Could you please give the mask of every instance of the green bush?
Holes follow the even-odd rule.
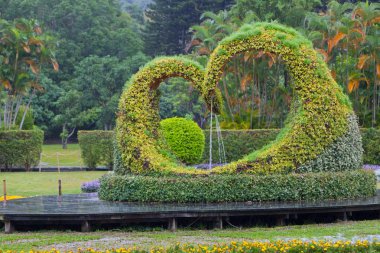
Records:
[[[38,129],[32,130],[18,130],[0,131],[0,168],[7,170],[17,167],[22,167],[29,171],[31,167],[37,165],[40,159],[40,155],[42,151],[42,147],[44,136],[44,132]]]
[[[239,174],[229,175],[220,175],[198,176],[191,175],[173,176],[165,176],[159,177],[153,176],[131,175],[124,176],[112,174],[106,175],[100,179],[101,184],[99,195],[101,199],[116,201],[166,202],[218,202],[241,201],[276,201],[338,199],[372,196],[376,193],[376,179],[373,171],[360,170],[341,172],[329,172],[298,174],[294,173],[288,174],[258,175]]]
[[[364,164],[380,164],[380,130],[372,128],[364,129],[366,128],[362,129],[361,128],[361,132],[363,144],[364,153],[363,156],[363,160]]]
[[[169,118],[161,121],[160,124],[161,131],[166,143],[175,156],[182,162],[186,164],[194,164],[200,161],[202,157],[204,149],[205,143],[205,138],[204,134],[202,130],[196,123],[189,119],[181,118],[173,117],[175,118]]]
[[[95,130],[93,131],[78,131],[78,137],[79,145],[81,149],[82,158],[87,166],[91,169],[95,169],[99,165],[106,165],[110,170],[113,165],[113,151],[114,153],[113,145],[113,141],[114,131],[105,131]]]
[[[221,133],[225,149],[226,161],[229,162],[235,161],[252,152],[260,149],[269,143],[274,140],[280,131],[279,129],[253,129],[251,130],[222,130]],[[219,162],[218,141],[217,134],[213,130],[212,137],[212,158],[214,162]],[[204,131],[206,137],[205,150],[209,151],[209,137],[210,131]],[[204,152],[203,159],[204,164],[209,161],[209,152]]]

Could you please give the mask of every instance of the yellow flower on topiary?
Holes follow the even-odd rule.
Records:
[[[360,137],[356,120],[349,100],[332,77],[327,66],[313,48],[311,42],[293,29],[278,24],[268,23],[257,23],[253,25],[245,25],[237,32],[222,40],[212,54],[205,70],[198,64],[184,57],[161,57],[150,62],[130,79],[120,99],[116,133],[118,147],[124,168],[115,171],[119,174],[124,175],[129,173],[146,174],[152,173],[177,174],[251,173],[261,174],[356,169],[360,167],[362,154]],[[159,130],[159,85],[168,78],[181,77],[192,82],[195,88],[200,91],[209,109],[219,114],[222,107],[220,92],[217,85],[227,63],[236,55],[249,51],[263,51],[278,55],[283,61],[294,81],[293,88],[294,93],[292,110],[288,117],[286,125],[274,141],[260,150],[250,154],[235,162],[206,171],[185,168],[172,157],[169,150],[162,142]]]

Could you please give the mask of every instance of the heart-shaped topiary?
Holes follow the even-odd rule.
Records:
[[[136,173],[140,174],[157,173],[199,174],[244,172],[251,173],[285,173],[293,171],[312,171],[358,169],[361,163],[361,141],[356,120],[348,98],[332,77],[326,64],[313,48],[311,43],[295,30],[278,24],[266,23],[255,23],[257,24],[243,26],[239,31],[222,40],[211,55],[205,72],[197,62],[181,57],[168,57],[158,58],[150,62],[131,78],[127,89],[121,96],[117,122],[116,137],[124,168],[115,170],[119,174]],[[233,56],[248,51],[261,51],[276,54],[283,60],[294,81],[293,88],[294,96],[292,109],[288,116],[287,123],[274,142],[260,150],[246,156],[236,162],[207,171],[185,168],[168,155],[167,148],[160,142],[158,105],[159,101],[158,85],[166,79],[173,77],[181,77],[192,82],[194,86],[202,95],[209,108],[218,114],[222,107],[221,92],[216,88],[224,67]],[[353,158],[348,161],[339,157],[347,155]],[[340,146],[344,141],[345,147]]]

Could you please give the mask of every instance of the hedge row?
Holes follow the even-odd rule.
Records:
[[[33,166],[37,165],[40,159],[40,155],[42,151],[42,146],[44,138],[44,132],[38,129],[33,130],[18,130],[0,131],[0,169],[4,169],[6,170],[17,167],[18,168],[24,168],[28,171]]]
[[[260,149],[264,146],[268,144],[275,139],[278,134],[280,130],[278,129],[253,129],[251,130],[222,130],[221,133],[224,145],[226,158],[227,162],[235,161],[252,152]],[[217,134],[213,130],[212,137],[212,154],[213,162],[215,163],[219,162],[220,158],[219,158]],[[205,130],[205,137],[206,142],[205,147],[205,151],[203,155],[203,163],[207,163],[209,160],[209,147],[210,143],[209,139],[210,131]]]
[[[101,199],[115,201],[167,202],[218,202],[241,201],[276,201],[337,199],[373,196],[376,191],[376,179],[373,171],[360,170],[341,172],[325,172],[317,173],[295,174],[250,175],[246,174],[222,175],[196,176],[192,175],[157,177],[153,176],[131,175],[124,176],[112,174],[108,174],[101,178],[101,185],[99,195]]]
[[[226,158],[227,162],[235,161],[243,156],[261,148],[274,140],[281,129],[254,129],[252,130],[222,130],[221,133],[223,140],[226,153]],[[90,167],[90,163],[95,164],[91,161],[91,157],[96,160],[96,164],[100,164],[99,159],[94,154],[94,145],[98,146],[95,153],[100,153],[109,158],[105,164],[112,165],[112,145],[113,131],[80,131],[78,136],[82,136],[81,146],[82,152],[86,165]],[[369,128],[360,129],[364,151],[363,158],[363,164],[380,164],[380,130]],[[216,133],[213,133],[212,152],[213,162],[215,163],[219,162],[218,142]],[[202,163],[207,163],[209,155],[209,131],[204,131],[206,140]],[[95,136],[92,142],[83,142],[84,134]],[[98,143],[104,143],[101,145]]]
[[[78,131],[78,140],[81,151],[82,158],[85,164],[91,169],[95,169],[99,165],[106,165],[111,170],[113,166],[113,145],[114,131],[106,131],[96,130],[94,131]]]
[[[258,150],[269,143],[274,140],[280,131],[280,129],[254,129],[252,130],[222,130],[221,132],[226,152],[227,163],[228,162],[234,161],[254,151]],[[360,131],[364,150],[363,157],[363,164],[380,164],[380,130],[371,128],[362,128]],[[213,133],[212,152],[213,162],[219,162],[218,145],[217,135]],[[206,140],[205,151],[209,150],[209,131],[205,131]],[[205,152],[203,156],[203,161],[204,163],[208,162],[209,157],[209,153]]]

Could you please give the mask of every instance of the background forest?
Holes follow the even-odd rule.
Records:
[[[218,42],[244,24],[260,21],[275,21],[295,28],[309,38],[329,66],[335,79],[350,97],[362,127],[380,127],[380,5],[374,1],[280,0],[134,0],[74,0],[0,0],[0,44],[4,49],[8,44],[19,45],[19,51],[8,51],[0,57],[0,112],[4,128],[6,120],[24,122],[28,118],[45,131],[45,136],[51,139],[61,138],[66,140],[79,129],[113,129],[115,122],[118,100],[125,83],[142,65],[155,56],[185,54],[204,65]],[[275,128],[282,127],[292,100],[292,79],[282,63],[282,59],[267,52],[258,51],[237,56],[225,67],[225,72],[219,84],[224,98],[224,110],[220,118],[222,128],[228,129]],[[192,118],[204,129],[207,125],[208,113],[198,94],[183,80],[173,79],[161,86],[161,118],[177,116]],[[14,71],[19,64],[22,71]],[[13,114],[7,113],[10,107]]]

